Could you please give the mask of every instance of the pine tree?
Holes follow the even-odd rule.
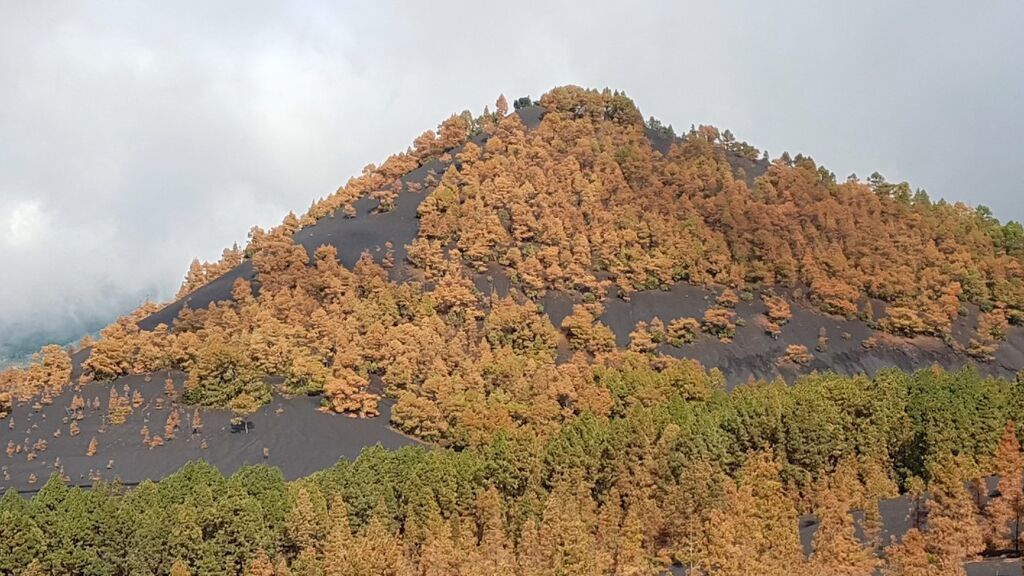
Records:
[[[514,565],[514,560],[509,542],[504,529],[503,514],[501,497],[496,488],[492,486],[480,492],[476,501],[476,510],[478,531],[480,535],[477,551],[478,562],[475,563],[484,574],[508,574],[512,572]]]
[[[863,456],[858,461],[859,476],[864,489],[861,504],[864,514],[862,525],[867,539],[881,546],[881,535],[883,527],[883,521],[880,508],[880,502],[884,499],[896,497],[898,493],[898,488],[890,476],[891,467],[887,455],[877,457]]]
[[[352,536],[347,507],[343,498],[339,495],[335,495],[331,501],[328,514],[328,530],[335,532],[343,543],[348,544],[351,540]]]
[[[380,501],[366,529],[353,540],[352,552],[349,556],[350,562],[347,566],[345,576],[356,576],[366,574],[379,574],[383,576],[410,576],[413,572],[406,555],[402,540],[390,525],[386,508]]]
[[[164,437],[166,440],[170,440],[174,438],[180,424],[180,414],[177,408],[173,408],[168,415],[165,423],[164,432],[165,432]]]
[[[735,516],[740,496],[734,482],[728,481],[724,488],[725,503],[711,511],[704,529],[704,534],[698,550],[692,556],[699,573],[718,576],[739,576],[751,573],[759,567],[757,560],[749,558],[749,546],[741,539],[744,535],[740,533],[743,528],[741,524],[744,519]]]
[[[245,571],[245,576],[274,576],[274,569],[270,560],[265,551],[261,549],[250,560]]]
[[[739,472],[737,482],[726,482],[724,504],[711,514],[706,530],[706,538],[696,564],[704,571],[721,576],[738,576],[755,573],[767,576],[784,575],[802,572],[803,557],[796,526],[799,518],[780,478],[781,467],[771,450],[749,454]]]
[[[820,499],[819,508],[820,523],[813,540],[811,555],[809,559],[808,574],[815,576],[870,576],[874,573],[878,563],[873,551],[861,543],[856,537],[848,498],[849,493],[827,488]]]
[[[523,527],[520,540],[516,552],[516,576],[542,576],[548,574],[549,564],[545,558],[542,549],[540,527],[536,520],[530,517]]]
[[[1007,423],[1001,440],[994,455],[995,470],[998,477],[1000,497],[995,499],[986,508],[988,540],[994,549],[1007,549],[1020,550],[1022,521],[1024,517],[1024,460],[1016,433],[1016,425],[1012,421]]]
[[[983,533],[977,518],[977,505],[964,486],[961,467],[952,456],[947,454],[938,458],[933,468],[933,477],[929,486],[931,490],[931,498],[928,509],[928,549],[938,560],[943,569],[952,571],[961,569],[964,562],[973,558],[984,549]]]
[[[623,516],[621,492],[614,485],[606,497],[598,512],[595,539],[595,566],[598,573],[605,574],[614,572],[620,539],[620,533]]]
[[[635,328],[629,335],[630,342],[629,346],[629,350],[644,353],[650,352],[655,349],[656,345],[649,330],[646,322],[642,321],[637,323]]]
[[[691,464],[684,469],[677,483],[671,487],[662,502],[665,509],[666,527],[671,555],[684,564],[689,565],[696,561],[698,549],[711,513],[719,506],[722,495],[722,473],[704,459]]]
[[[310,549],[315,550],[318,544],[323,540],[326,517],[326,511],[318,490],[312,484],[305,482],[300,482],[293,485],[290,490],[292,501],[292,505],[285,519],[285,533],[289,548],[296,556],[303,550]]]
[[[348,558],[352,542],[352,536],[346,506],[341,496],[336,496],[332,501],[329,512],[329,521],[327,538],[324,544],[323,555],[323,566],[325,576],[342,576],[346,574],[345,570],[349,562]]]
[[[191,572],[190,572],[185,563],[180,560],[175,560],[171,567],[170,576],[191,576]]]
[[[649,556],[645,548],[643,522],[635,507],[631,506],[627,512],[622,526],[616,558],[616,574],[624,576],[652,576],[658,572],[655,565]]]
[[[299,553],[297,557],[292,564],[290,569],[293,574],[304,576],[322,576],[325,574],[323,565],[314,548],[304,548]]]
[[[883,576],[941,576],[937,565],[932,564],[926,549],[926,541],[924,535],[916,528],[911,528],[899,543],[894,542],[885,549],[885,562],[882,572]]]
[[[129,400],[121,396],[117,391],[116,386],[112,386],[110,390],[108,401],[108,421],[113,425],[119,425],[124,423],[131,412],[131,406]]]
[[[44,533],[36,524],[20,497],[12,491],[4,496],[0,503],[0,574],[19,574],[34,561],[42,556],[46,545]]]
[[[539,533],[541,550],[545,563],[557,574],[592,574],[595,569],[595,543],[590,528],[595,520],[592,501],[586,483],[579,478],[574,480],[566,480],[557,485],[548,497]]]
[[[459,573],[457,569],[460,556],[464,556],[466,551],[458,549],[452,537],[451,527],[437,514],[431,519],[426,527],[425,539],[420,549],[418,575],[423,576],[446,576]]]

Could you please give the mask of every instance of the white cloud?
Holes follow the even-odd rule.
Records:
[[[28,246],[40,240],[47,225],[47,219],[36,200],[17,203],[10,212],[7,218],[6,234],[4,238],[9,246],[16,248]]]

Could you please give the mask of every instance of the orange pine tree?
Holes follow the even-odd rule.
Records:
[[[1006,426],[1002,437],[993,458],[996,473],[999,478],[998,488],[1000,496],[990,503],[985,510],[988,530],[987,538],[992,548],[1020,550],[1022,538],[1021,531],[1024,514],[1024,460],[1016,433],[1016,424],[1011,420]]]

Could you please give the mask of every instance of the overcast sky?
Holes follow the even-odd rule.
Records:
[[[625,90],[645,113],[684,129],[692,123],[712,123],[777,156],[784,150],[807,153],[842,177],[879,171],[892,180],[906,180],[938,197],[989,205],[1000,219],[1024,219],[1024,72],[1024,2],[699,2],[518,2],[484,10],[479,2],[364,2],[346,9],[333,2],[28,2],[0,0],[0,352],[43,339],[66,340],[98,327],[146,299],[173,296],[192,258],[215,259],[225,245],[244,241],[250,225],[275,225],[288,210],[304,211],[313,199],[330,193],[367,163],[380,161],[453,112],[492,105],[498,94],[538,96],[551,87],[568,83]]]

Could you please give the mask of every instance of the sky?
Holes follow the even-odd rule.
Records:
[[[692,124],[715,124],[777,157],[783,151],[808,154],[840,176],[881,172],[891,181],[905,180],[937,197],[990,206],[1000,220],[1024,220],[1024,73],[1023,2],[605,2],[526,1],[488,6],[468,1],[402,2],[27,2],[0,0],[0,358],[50,341],[65,342],[95,330],[144,301],[172,298],[193,257],[211,261],[233,242],[244,244],[249,227],[276,225],[289,210],[302,213],[314,199],[330,194],[368,163],[378,163],[454,112],[492,107],[497,95],[538,97],[553,86],[569,84],[624,90],[644,112],[684,130]]]

